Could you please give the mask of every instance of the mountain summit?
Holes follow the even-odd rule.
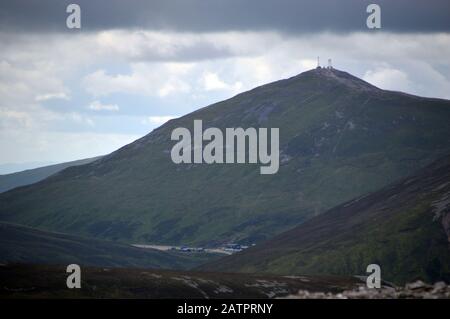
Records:
[[[320,67],[304,72],[293,78],[305,81],[315,81],[322,89],[335,87],[336,85],[340,85],[349,87],[349,88],[357,90],[370,91],[374,93],[383,91],[382,90],[363,80],[348,73],[347,72],[332,68],[323,68]]]
[[[397,179],[408,175],[450,151],[450,101],[425,98],[379,89],[345,72],[334,69],[314,69],[290,78],[264,85],[170,121],[138,140],[92,163],[67,169],[36,184],[19,188],[0,194],[0,220],[23,224],[48,230],[137,243],[193,244],[211,246],[224,242],[257,243],[303,222],[338,204],[380,188]],[[195,119],[203,120],[204,127],[232,128],[237,127],[274,127],[280,129],[280,168],[277,174],[262,176],[253,164],[175,164],[170,159],[170,151],[175,142],[170,139],[172,130],[178,127],[192,128]]]

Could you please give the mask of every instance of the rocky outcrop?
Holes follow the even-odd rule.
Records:
[[[310,292],[306,290],[301,290],[296,294],[285,297],[289,299],[450,299],[450,286],[443,282],[436,282],[433,286],[420,281],[415,281],[417,282],[409,283],[402,287],[383,287],[379,289],[371,289],[364,286],[361,286],[353,290],[347,290],[341,293]]]

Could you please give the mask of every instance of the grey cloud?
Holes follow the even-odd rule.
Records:
[[[192,41],[193,42],[182,45],[173,45],[171,53],[158,52],[157,50],[151,50],[151,48],[144,48],[129,58],[133,61],[158,61],[162,62],[167,61],[175,61],[192,62],[207,59],[229,58],[228,57],[238,56],[238,54],[229,47],[219,47],[208,41],[200,41],[196,42]],[[239,54],[239,56],[244,56],[244,54]]]
[[[421,0],[305,0],[205,0],[160,0],[144,1],[130,0],[126,1],[114,0],[64,0],[60,1],[40,0],[35,1],[17,0],[2,0],[0,4],[0,26],[2,30],[31,31],[45,31],[66,32],[65,21],[66,17],[65,8],[70,3],[78,3],[82,9],[82,31],[92,31],[115,28],[142,28],[158,30],[167,30],[197,32],[208,32],[234,30],[274,30],[287,33],[295,33],[325,31],[344,32],[366,30],[365,23],[367,15],[365,8],[370,3],[378,3],[382,9],[382,22],[384,31],[404,32],[433,32],[450,30],[450,1],[446,0],[425,1]]]

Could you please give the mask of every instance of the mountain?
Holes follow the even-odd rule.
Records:
[[[418,278],[431,282],[443,280],[450,283],[450,155],[435,162],[415,175],[395,183],[369,195],[358,198],[340,205],[274,238],[234,255],[219,260],[200,267],[202,270],[238,272],[267,272],[279,274],[320,274],[347,275],[364,274],[367,265],[374,263],[380,265],[383,279],[399,283],[403,283]]]
[[[100,158],[100,156],[91,158],[51,165],[22,171],[3,175],[0,175],[0,193],[21,186],[32,184],[44,179],[68,167],[86,164],[91,162]]]
[[[79,237],[65,234],[48,232],[15,224],[0,223],[0,263],[19,263],[49,265],[66,265],[74,263],[83,266],[114,267],[140,267],[160,269],[188,269],[215,258],[217,256],[190,256],[150,249],[143,249],[124,244],[96,239]]]
[[[48,230],[135,243],[182,244],[212,246],[225,242],[257,243],[289,229],[332,207],[356,197],[378,189],[425,166],[441,156],[450,153],[450,101],[418,97],[403,93],[381,90],[345,72],[334,69],[314,69],[290,78],[264,85],[170,121],[143,137],[92,163],[68,168],[35,184],[22,187],[0,194],[0,220],[27,225]],[[279,128],[280,140],[280,168],[277,174],[260,175],[259,164],[174,164],[169,154],[176,142],[171,140],[172,130],[179,127],[193,128],[194,119],[201,119],[204,127],[230,128],[239,127],[256,127]]]

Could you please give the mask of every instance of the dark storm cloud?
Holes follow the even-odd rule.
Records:
[[[158,30],[162,29],[166,30],[200,32],[226,31],[233,30],[246,31],[272,30],[289,33],[324,31],[346,32],[366,29],[365,24],[367,14],[365,9],[369,3],[378,3],[382,9],[382,26],[384,31],[409,32],[450,31],[450,0],[434,0],[430,1],[420,0],[311,0],[307,1],[281,0],[162,0],[141,1],[131,0],[126,1],[114,0],[52,0],[1,0],[0,5],[0,30],[33,31],[65,31],[66,7],[69,3],[76,3],[81,6],[83,31],[117,28],[142,28]]]

